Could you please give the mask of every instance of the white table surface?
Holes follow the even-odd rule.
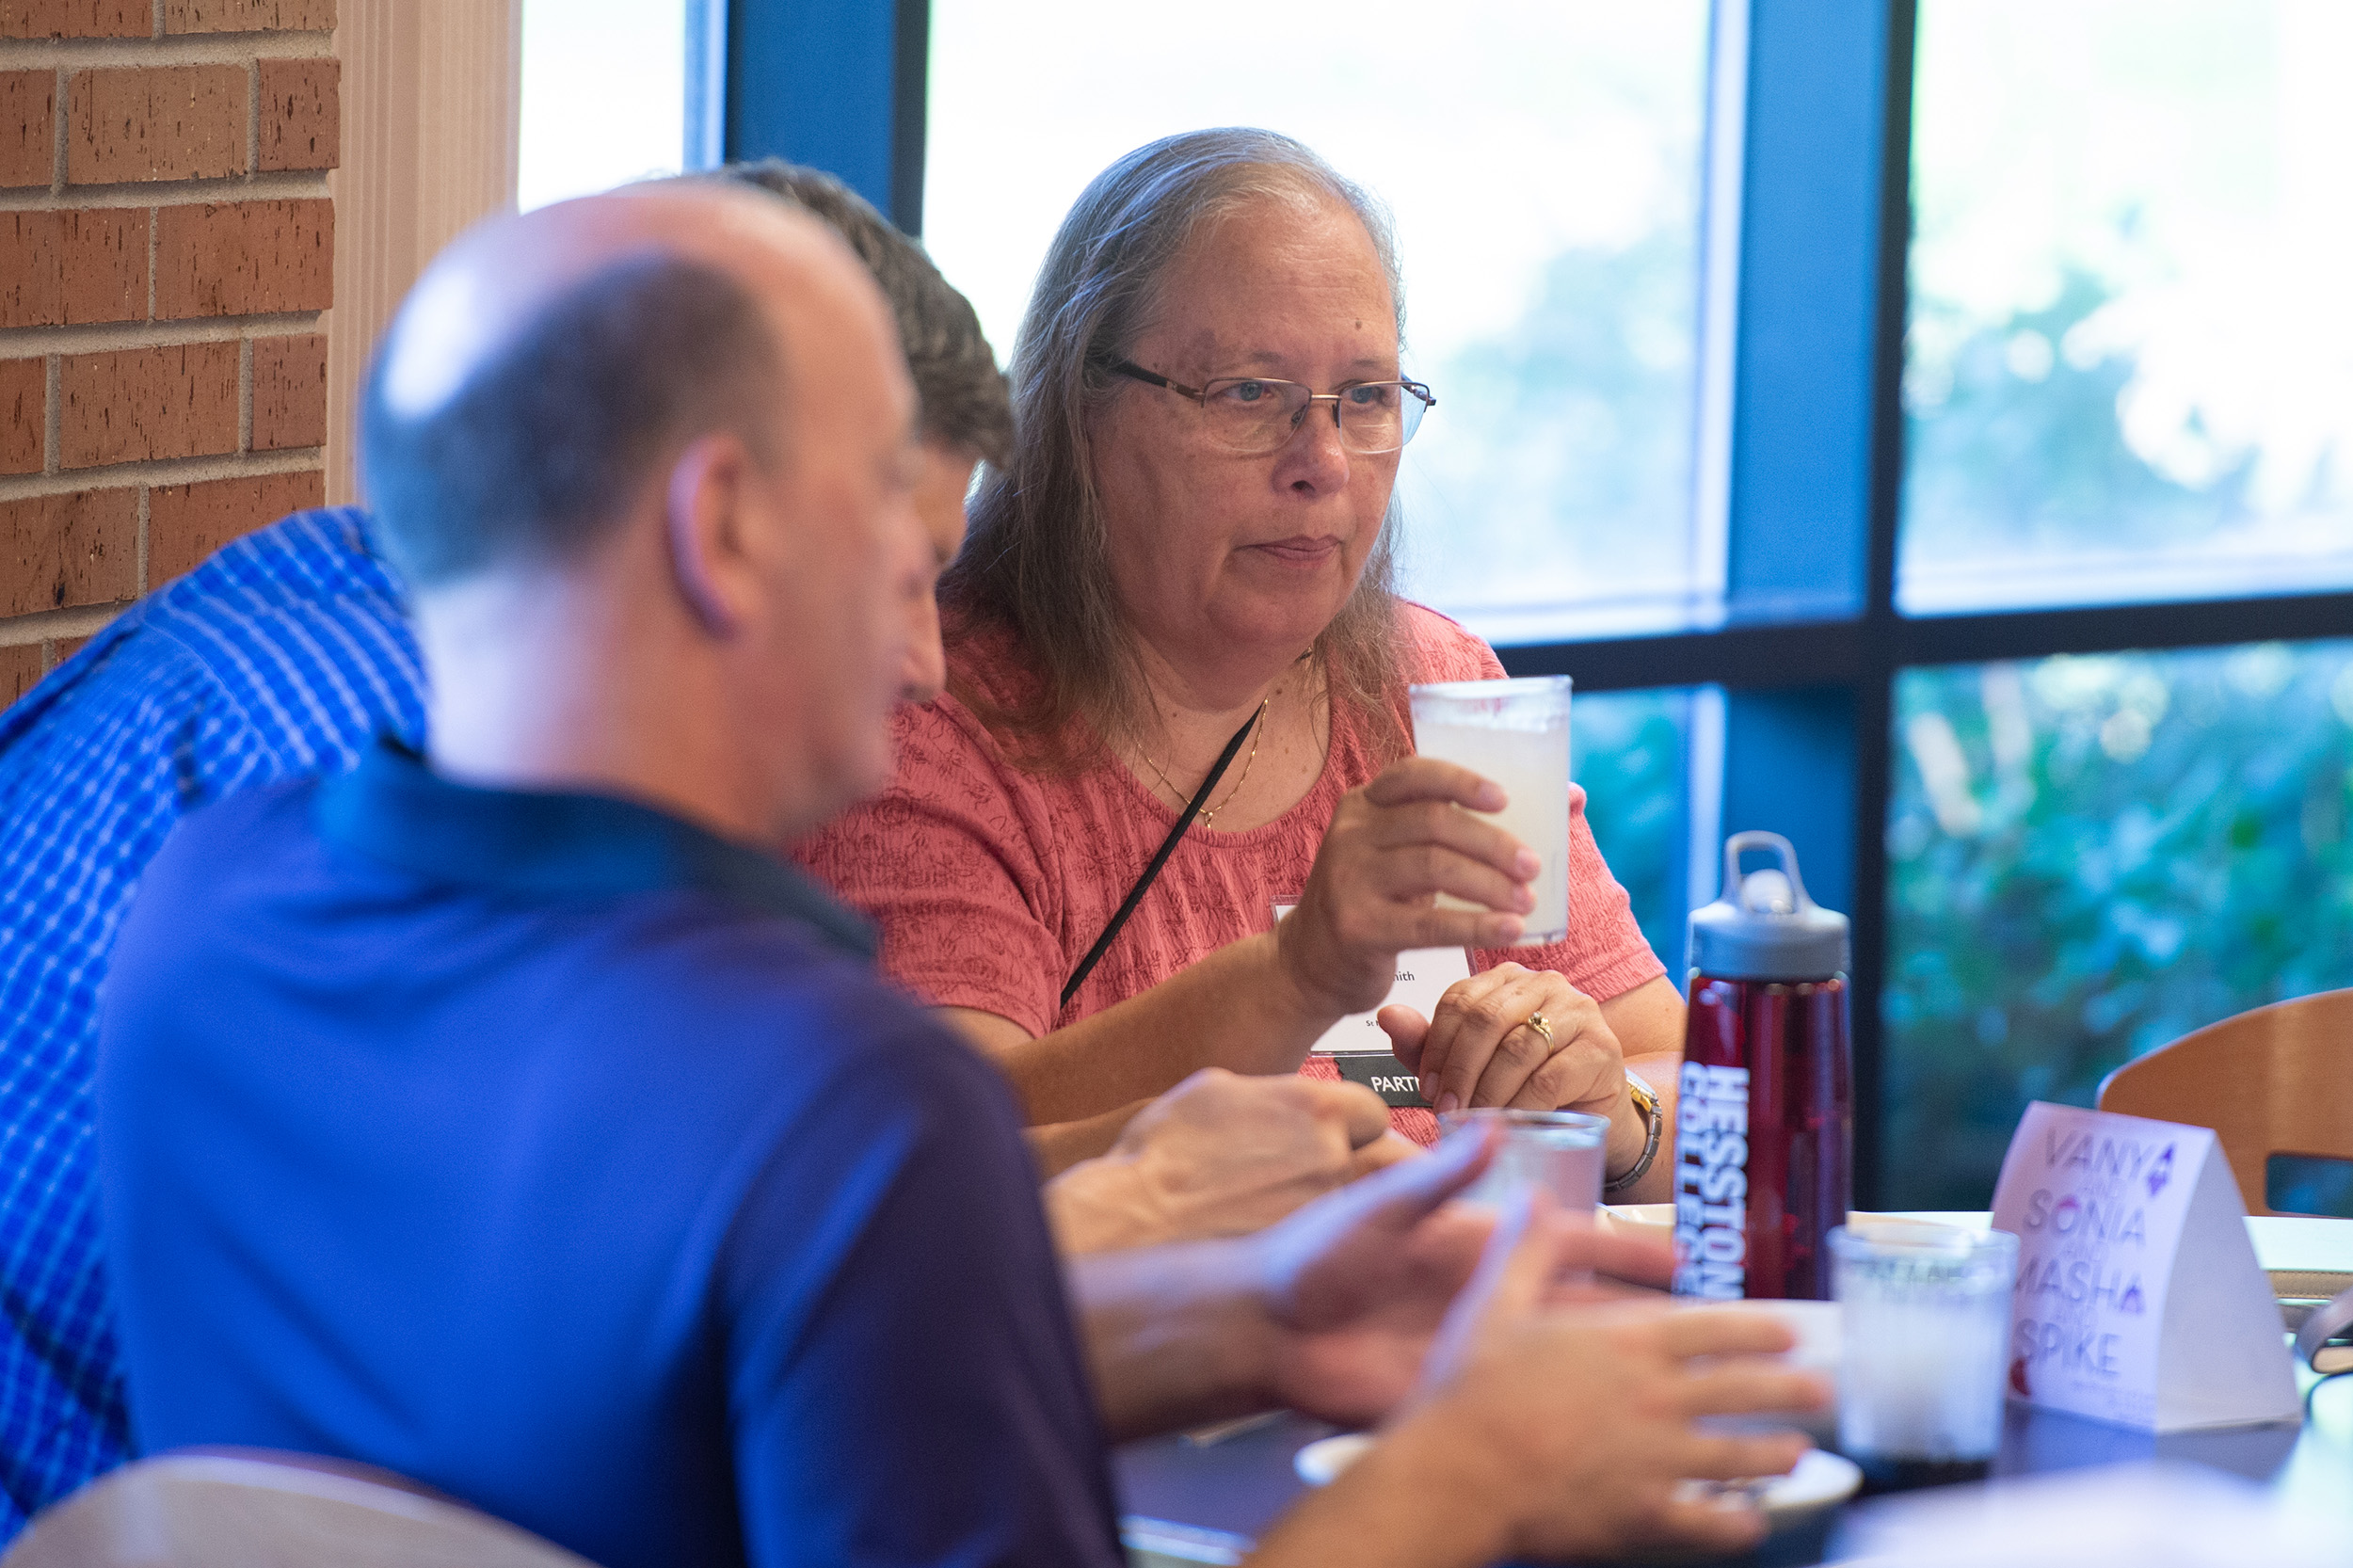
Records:
[[[2245,1220],[2260,1266],[2268,1271],[2332,1272],[2353,1273],[2353,1220],[2305,1216],[2249,1216]],[[1991,1214],[1983,1211],[1884,1211],[1887,1217],[1925,1221],[1980,1230],[1990,1227]],[[1604,1214],[1638,1226],[1663,1226],[1672,1224],[1672,1204],[1605,1207]]]

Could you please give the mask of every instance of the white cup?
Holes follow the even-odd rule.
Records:
[[[1410,688],[1417,753],[1462,765],[1502,787],[1508,798],[1505,808],[1491,818],[1537,854],[1542,865],[1532,886],[1536,907],[1527,916],[1519,947],[1565,939],[1568,931],[1569,754],[1571,680],[1566,676],[1415,685]],[[1439,895],[1441,907],[1470,909],[1481,906],[1449,895]]]
[[[1505,1132],[1487,1171],[1461,1195],[1464,1201],[1498,1207],[1523,1188],[1541,1188],[1550,1193],[1561,1209],[1588,1214],[1595,1208],[1605,1178],[1608,1118],[1583,1112],[1497,1108],[1478,1108],[1443,1113],[1439,1118],[1443,1138],[1473,1134],[1491,1122],[1500,1122]]]
[[[1712,1300],[1701,1298],[1677,1298],[1678,1303],[1693,1309],[1726,1309],[1765,1314],[1782,1321],[1795,1336],[1797,1343],[1782,1359],[1790,1367],[1820,1376],[1836,1389],[1840,1380],[1843,1343],[1841,1308],[1835,1302],[1773,1299]],[[1802,1415],[1728,1418],[1721,1424],[1735,1430],[1800,1430],[1819,1446],[1833,1446],[1838,1434],[1838,1400],[1821,1409]]]
[[[2017,1262],[2016,1236],[1906,1222],[1860,1220],[1830,1231],[1834,1288],[1844,1317],[1838,1446],[1873,1476],[1884,1469],[1897,1486],[1961,1476],[1990,1462],[1999,1444],[2009,1309]]]

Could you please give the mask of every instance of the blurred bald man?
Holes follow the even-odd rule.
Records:
[[[903,602],[931,560],[912,513],[916,406],[883,300],[839,239],[763,195],[667,191],[572,203],[480,230],[437,261],[403,310],[366,387],[361,456],[382,542],[408,584],[429,673],[430,760],[386,744],[343,776],[251,792],[191,817],[152,864],[117,947],[100,1046],[101,1180],[136,1441],[142,1450],[220,1441],[347,1456],[418,1476],[605,1562],[1114,1560],[1117,1546],[1097,1424],[1008,1093],[988,1066],[872,978],[866,928],[760,846],[801,831],[881,782],[909,626]]]

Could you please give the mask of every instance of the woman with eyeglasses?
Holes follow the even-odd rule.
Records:
[[[1568,1108],[1608,1115],[1609,1197],[1639,1202],[1668,1192],[1671,1095],[1682,1040],[1683,1005],[1599,856],[1572,791],[1571,934],[1563,943],[1517,948],[1536,857],[1478,811],[1501,805],[1497,787],[1457,766],[1412,756],[1407,685],[1502,676],[1493,650],[1456,624],[1393,593],[1396,468],[1436,395],[1401,369],[1402,310],[1393,242],[1380,206],[1299,143],[1261,130],[1214,130],[1169,137],[1127,155],[1093,182],[1063,223],[1043,267],[1014,356],[1016,447],[1009,466],[985,470],[966,546],[941,584],[948,694],[901,711],[894,785],[798,853],[880,926],[885,970],[947,1014],[1011,1077],[1055,1164],[1101,1151],[1135,1106],[1203,1067],[1337,1075],[1311,1048],[1344,1016],[1371,1010],[1429,1105]],[[1430,1015],[1385,1003],[1405,951],[1462,947],[1472,957]],[[1398,1109],[1393,1125],[1418,1143],[1435,1134],[1431,1109]],[[1436,908],[1442,891],[1484,907]]]

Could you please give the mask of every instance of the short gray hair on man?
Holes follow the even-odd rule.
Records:
[[[1006,461],[1013,444],[1013,414],[1007,387],[972,305],[942,277],[923,248],[840,180],[822,171],[772,158],[727,166],[717,177],[765,191],[796,205],[836,231],[872,272],[890,306],[918,397],[920,424],[924,437],[976,453],[993,464]]]
[[[1012,370],[1016,445],[1011,463],[988,471],[970,510],[970,538],[940,585],[952,636],[993,627],[1017,636],[1039,680],[1033,700],[1013,711],[959,689],[999,733],[1050,769],[1078,764],[1061,744],[1073,719],[1085,719],[1099,735],[1131,728],[1143,711],[1133,642],[1111,579],[1100,500],[1087,439],[1088,416],[1128,385],[1111,369],[1153,321],[1169,270],[1204,228],[1243,207],[1262,202],[1338,201],[1361,221],[1385,273],[1402,341],[1403,295],[1390,220],[1381,202],[1297,140],[1264,129],[1221,128],[1171,136],[1131,152],[1106,168],[1082,192],[1053,238],[1018,333]],[[1402,742],[1401,727],[1391,713],[1397,674],[1393,504],[1353,594],[1318,643],[1333,699],[1356,702],[1383,744]]]

